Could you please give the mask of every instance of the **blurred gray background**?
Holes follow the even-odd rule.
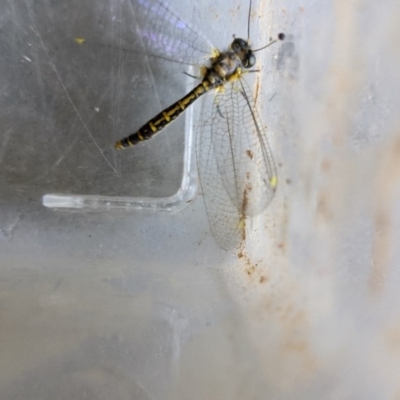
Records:
[[[257,48],[281,31],[286,33],[287,40],[257,54],[260,72],[254,91],[259,110],[268,131],[279,174],[278,194],[266,211],[251,222],[246,243],[230,252],[222,251],[211,236],[201,194],[182,211],[175,213],[56,210],[43,207],[42,196],[51,193],[159,198],[171,197],[180,189],[184,168],[185,118],[144,145],[122,153],[112,150],[113,142],[137,128],[192,87],[186,66],[142,57],[142,47],[133,32],[129,1],[44,2],[4,2],[1,14],[0,109],[0,390],[2,399],[30,400],[63,399],[398,399],[400,370],[399,217],[399,108],[400,98],[399,55],[399,4],[393,1],[255,2],[251,19],[252,42]],[[247,36],[247,1],[185,4],[170,0],[171,6],[204,32],[221,49],[232,40],[232,35]]]

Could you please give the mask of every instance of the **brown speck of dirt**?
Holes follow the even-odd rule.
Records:
[[[254,96],[254,100],[255,104],[257,104],[258,98],[259,97],[260,85],[258,75],[257,77],[255,87]]]
[[[248,206],[248,192],[251,191],[251,185],[247,184],[244,189],[243,191],[243,195],[241,209],[241,213],[243,217],[244,215],[245,217]]]
[[[261,275],[259,279],[259,283],[261,284],[267,281],[267,278],[263,275]]]
[[[251,265],[247,267],[246,270],[247,275],[251,276],[252,275],[253,275],[255,271],[255,267],[252,265]]]
[[[253,158],[253,152],[250,150],[246,150],[246,153],[248,157],[252,160]]]
[[[244,243],[246,240],[246,229],[244,224],[242,231],[242,242]]]

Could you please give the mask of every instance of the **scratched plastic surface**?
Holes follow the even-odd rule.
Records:
[[[11,183],[20,182],[24,184],[28,175],[30,184],[44,195],[44,204],[49,207],[106,208],[140,207],[140,198],[166,199],[182,191],[180,199],[156,200],[153,205],[166,208],[193,199],[195,181],[190,158],[191,114],[177,122],[165,135],[161,135],[146,146],[141,146],[130,151],[117,153],[112,147],[115,140],[138,128],[162,108],[176,100],[176,95],[186,92],[187,80],[182,65],[168,63],[158,58],[148,56],[138,29],[142,17],[130,2],[108,3],[95,7],[89,2],[72,4],[62,3],[48,7],[39,2],[27,10],[29,29],[19,40],[20,59],[14,60],[10,52],[15,44],[12,40],[5,43],[8,66],[15,62],[18,66],[12,71],[8,70],[12,80],[17,80],[19,76],[31,75],[21,90],[9,85],[7,92],[10,97],[21,100],[21,117],[17,124],[11,122],[5,126],[8,150],[2,165],[4,179]],[[32,124],[24,119],[35,113],[41,117]],[[16,158],[22,159],[16,166],[9,161]],[[10,30],[13,23],[8,20]],[[13,17],[11,10],[7,15]],[[37,93],[41,93],[39,101]]]
[[[279,32],[285,32],[288,40],[257,55],[261,72],[254,90],[261,118],[268,128],[280,179],[277,194],[267,209],[253,220],[244,245],[229,252],[221,251],[211,235],[201,195],[178,213],[55,211],[42,205],[42,195],[53,193],[167,198],[179,190],[183,176],[187,118],[175,124],[170,133],[156,137],[118,163],[113,157],[112,142],[136,124],[139,113],[142,123],[160,109],[154,99],[164,106],[175,100],[176,92],[191,86],[179,66],[149,65],[147,60],[141,60],[125,40],[131,18],[129,1],[73,2],[7,2],[0,13],[0,75],[1,89],[0,102],[0,398],[16,400],[81,399],[297,399],[398,399],[400,392],[400,302],[399,281],[400,189],[400,149],[399,4],[390,1],[256,2],[252,18],[252,42],[260,45]],[[172,5],[222,47],[233,35],[246,36],[247,3],[242,1],[189,4],[171,0]]]

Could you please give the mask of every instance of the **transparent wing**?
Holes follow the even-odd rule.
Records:
[[[197,157],[199,173],[203,195],[213,235],[221,246],[226,249],[234,248],[245,236],[245,218],[256,215],[264,209],[273,197],[276,186],[276,171],[265,131],[262,125],[254,104],[248,85],[242,78],[227,84],[224,91],[218,91],[214,99],[210,94],[203,104],[204,117],[209,118],[201,123],[197,138]]]
[[[164,0],[131,0],[130,4],[134,15],[135,21],[140,34],[139,36],[143,42],[148,54],[178,62],[189,64],[204,64],[205,60],[209,59],[213,47],[210,41],[198,30],[188,23],[182,20],[171,8]]]

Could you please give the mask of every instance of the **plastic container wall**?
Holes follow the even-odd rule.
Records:
[[[278,192],[269,207],[249,223],[245,242],[232,251],[222,251],[211,234],[201,194],[195,197],[196,171],[192,156],[193,127],[199,116],[198,106],[151,141],[119,155],[112,148],[112,143],[145,122],[194,86],[185,66],[142,57],[140,37],[134,36],[132,2],[119,0],[102,3],[91,1],[6,3],[0,16],[1,35],[0,186],[0,390],[2,399],[241,399],[398,399],[400,370],[399,215],[399,122],[400,90],[399,3],[392,1],[254,2],[251,18],[251,42],[258,48],[283,31],[287,39],[257,54],[259,74],[253,76],[255,97],[273,149],[279,177]],[[222,48],[232,40],[232,34],[246,37],[248,3],[240,1],[190,4],[171,0],[171,6]]]

